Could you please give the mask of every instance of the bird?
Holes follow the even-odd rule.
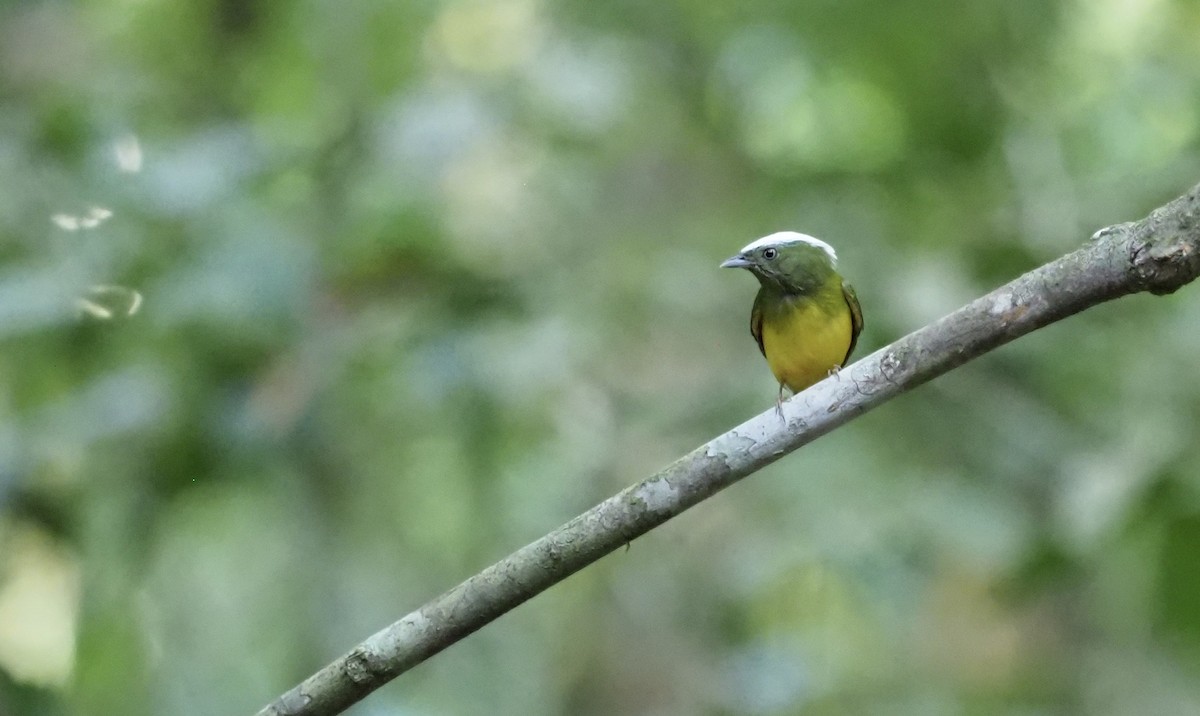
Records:
[[[723,268],[745,268],[761,283],[750,316],[750,331],[779,385],[776,407],[781,411],[784,387],[795,394],[836,372],[850,359],[864,325],[862,311],[854,289],[837,271],[837,253],[828,243],[808,235],[791,231],[781,231],[760,238],[746,245],[736,254],[719,265]]]

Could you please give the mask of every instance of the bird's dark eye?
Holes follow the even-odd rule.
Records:
[[[763,258],[767,260],[774,260],[778,255],[778,250],[775,248],[765,248],[762,254]]]

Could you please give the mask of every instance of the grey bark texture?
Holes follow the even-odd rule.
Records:
[[[258,716],[327,716],[339,713],[384,684],[558,582],[719,491],[880,404],[1009,341],[1102,302],[1141,291],[1165,295],[1194,280],[1200,272],[1200,185],[1141,220],[1104,229],[1075,251],[1034,270],[868,356],[782,404],[782,416],[773,408],[688,453],[651,477],[629,487],[484,570],[372,636],[263,708]]]

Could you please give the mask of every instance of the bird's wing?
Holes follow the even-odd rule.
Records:
[[[848,361],[856,346],[857,340],[864,326],[864,321],[860,305],[853,287],[847,282],[843,280],[842,287],[843,296],[850,310],[852,331],[850,344],[845,357],[842,362],[843,366]]]
[[[765,358],[766,355],[762,336],[763,320],[763,312],[762,307],[763,295],[761,290],[756,296],[752,309],[750,321],[750,325],[751,333]]]

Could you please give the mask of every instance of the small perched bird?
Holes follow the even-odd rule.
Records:
[[[777,405],[782,402],[784,386],[797,393],[840,369],[850,357],[863,326],[861,309],[854,290],[837,271],[837,255],[829,244],[813,237],[795,232],[779,232],[757,239],[720,265],[725,268],[745,268],[755,275],[761,285],[751,312],[751,332],[780,386]]]

